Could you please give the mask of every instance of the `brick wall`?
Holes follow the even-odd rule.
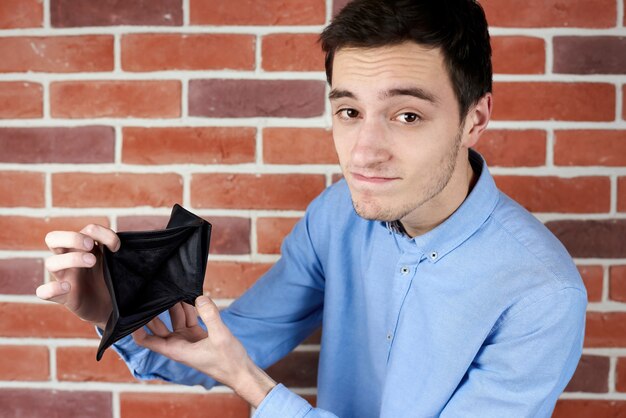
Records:
[[[55,305],[38,301],[33,290],[47,279],[42,260],[48,255],[42,238],[49,229],[75,229],[93,221],[121,230],[163,227],[174,201],[209,219],[215,226],[206,286],[224,307],[248,287],[277,259],[279,244],[311,200],[339,174],[332,145],[321,54],[315,36],[344,1],[320,0],[124,0],[1,0],[0,7],[0,401],[0,416],[137,417],[190,416],[249,417],[250,407],[224,388],[205,395],[200,390],[158,383],[136,383],[121,362],[109,351],[100,364],[94,361],[97,342],[93,330]],[[478,147],[488,161],[500,187],[531,210],[557,234],[575,258],[588,289],[590,302],[583,360],[554,414],[560,417],[609,417],[626,415],[626,37],[623,0],[483,0],[493,34],[495,77],[495,112],[491,128]],[[315,372],[319,339],[318,334],[269,371],[272,376],[314,400]]]

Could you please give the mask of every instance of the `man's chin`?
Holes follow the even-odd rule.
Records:
[[[368,220],[377,221],[390,222],[394,221],[398,219],[397,215],[387,208],[384,208],[380,205],[369,203],[357,202],[359,201],[352,201],[355,212],[362,218]]]

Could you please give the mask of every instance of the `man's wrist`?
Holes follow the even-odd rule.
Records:
[[[278,384],[260,368],[251,362],[244,370],[237,384],[232,387],[235,392],[255,408],[257,408],[270,391]]]

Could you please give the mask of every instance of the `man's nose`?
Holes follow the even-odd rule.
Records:
[[[352,165],[358,167],[371,167],[388,161],[391,157],[390,143],[387,129],[382,121],[373,119],[363,121],[357,133],[357,137],[352,150],[351,155]]]

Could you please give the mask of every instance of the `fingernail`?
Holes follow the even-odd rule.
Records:
[[[94,255],[90,253],[85,253],[82,257],[84,262],[90,265],[95,263],[96,260]]]
[[[84,241],[84,248],[88,250],[92,249],[94,243],[92,239],[90,238],[85,238]]]
[[[67,282],[61,282],[61,288],[64,292],[68,292],[70,289],[70,284]]]
[[[196,306],[199,307],[200,307],[207,304],[209,300],[208,298],[200,297],[196,300]]]

